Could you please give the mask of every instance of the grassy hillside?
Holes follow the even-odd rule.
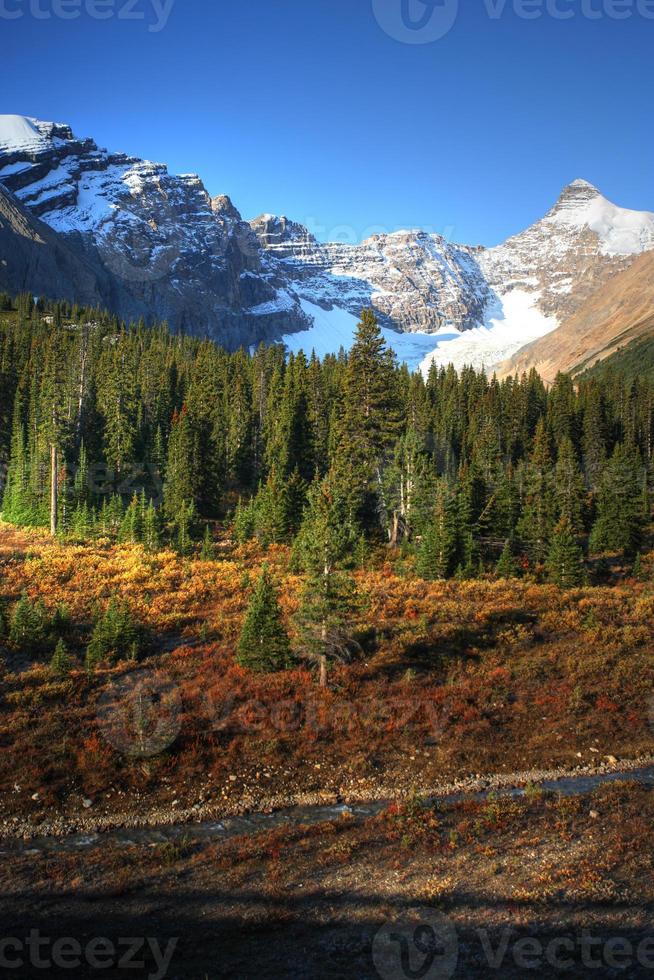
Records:
[[[610,757],[627,759],[650,754],[654,746],[648,711],[654,683],[654,592],[652,586],[653,553],[644,560],[644,581],[626,580],[619,586],[569,590],[522,581],[418,582],[409,578],[401,560],[378,560],[357,573],[357,588],[363,600],[356,628],[359,651],[350,664],[332,668],[329,690],[321,691],[312,672],[302,665],[271,675],[254,674],[235,664],[234,648],[251,592],[265,558],[281,585],[285,618],[290,622],[302,581],[289,570],[289,550],[279,545],[264,554],[249,546],[234,548],[215,561],[192,561],[168,551],[148,555],[138,546],[61,546],[32,531],[28,537],[4,525],[0,530],[0,601],[7,621],[22,593],[43,601],[50,613],[66,604],[72,670],[64,676],[52,675],[49,650],[28,657],[4,635],[0,748],[1,816],[39,821],[84,816],[81,799],[93,801],[89,816],[106,819],[118,813],[152,813],[195,811],[204,816],[297,803],[382,798],[414,790],[426,794],[437,785],[476,774],[595,766]],[[178,730],[152,758],[133,758],[108,738],[97,711],[138,666],[128,661],[89,674],[81,665],[94,614],[114,596],[127,600],[149,638],[144,664],[164,691],[172,684],[178,698]]]

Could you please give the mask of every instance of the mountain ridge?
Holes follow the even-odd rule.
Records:
[[[488,369],[526,344],[557,329],[599,288],[628,267],[640,253],[654,249],[654,213],[628,211],[610,203],[589,181],[574,179],[543,218],[494,249],[455,243],[421,230],[374,235],[358,245],[317,241],[300,222],[267,213],[246,222],[227,195],[210,196],[198,174],[171,175],[165,165],[99,148],[92,139],[77,139],[69,125],[10,115],[0,117],[0,181],[24,213],[48,226],[58,242],[95,281],[98,301],[125,319],[167,320],[174,329],[211,337],[229,348],[279,341],[337,347],[351,336],[353,322],[365,305],[374,308],[392,344],[411,366],[471,363]],[[54,276],[50,287],[68,296],[71,284]],[[0,265],[0,287],[9,283]]]

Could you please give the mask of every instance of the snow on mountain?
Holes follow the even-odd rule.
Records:
[[[264,215],[250,223],[268,255],[271,275],[282,275],[303,301],[303,308],[315,323],[308,336],[298,335],[288,344],[292,349],[309,348],[313,342],[322,352],[336,351],[351,328],[350,320],[341,318],[342,311],[356,317],[363,306],[373,306],[388,332],[388,341],[402,359],[414,367],[419,356],[423,371],[433,364],[471,365],[486,369],[514,354],[525,344],[552,331],[577,310],[598,287],[628,266],[639,252],[654,248],[654,214],[622,210],[608,201],[588,181],[576,180],[564,190],[556,204],[544,218],[497,248],[485,249],[452,244],[435,235],[411,231],[376,236],[358,245],[317,242],[304,227],[283,217]],[[421,339],[408,350],[404,337],[413,334]]]
[[[420,364],[421,369],[426,375],[432,364],[443,368],[452,363],[458,371],[465,366],[471,366],[478,370],[490,370],[493,366],[511,356],[527,343],[554,331],[559,325],[556,317],[546,317],[538,307],[539,293],[516,289],[508,293],[487,311],[484,323],[452,338],[445,336]]]
[[[620,256],[635,255],[654,248],[654,214],[629,210],[618,207],[603,197],[593,185],[583,180],[575,180],[568,189],[568,193],[544,221],[580,229],[588,228],[599,236],[599,246],[602,254],[610,256]]]
[[[358,316],[363,307],[372,306],[383,323],[403,332],[432,333],[445,328],[466,329],[480,320],[488,303],[493,297],[477,260],[480,249],[452,244],[440,236],[408,231],[374,236],[359,245],[335,243],[318,243],[305,227],[282,217],[263,215],[250,223],[270,258],[271,276],[281,275],[288,279],[300,297],[323,307],[336,306]]]
[[[171,175],[164,165],[101,149],[90,139],[77,139],[68,126],[15,115],[0,116],[0,180],[24,209],[48,224],[93,275],[103,303],[125,318],[167,319],[174,328],[210,336],[231,348],[284,339],[290,349],[328,353],[348,345],[363,306],[376,310],[389,343],[408,364],[471,364],[488,368],[567,320],[607,280],[629,267],[639,253],[654,248],[654,215],[618,208],[586,181],[577,180],[565,188],[556,204],[540,221],[493,249],[451,243],[440,236],[414,230],[374,236],[358,245],[318,242],[301,224],[266,213],[248,224],[226,196],[211,198],[197,174]]]
[[[338,353],[341,347],[347,351],[353,344],[359,316],[335,306],[330,309],[326,309],[302,299],[301,306],[307,318],[314,323],[309,329],[284,336],[283,339],[289,351],[295,353],[303,351],[307,357],[313,352],[321,358],[329,354]],[[396,353],[400,360],[408,365],[410,369],[417,370],[434,347],[435,335],[417,332],[399,332],[391,328],[382,326],[381,331],[387,343]]]
[[[36,120],[17,115],[0,115],[0,152],[18,152],[22,151],[37,152],[47,148],[56,130],[62,128],[52,124],[46,124],[40,123]]]

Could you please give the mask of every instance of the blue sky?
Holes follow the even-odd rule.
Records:
[[[372,231],[421,226],[467,243],[495,244],[542,215],[568,181],[583,176],[622,206],[654,210],[654,127],[652,123],[654,23],[653,0],[541,0],[468,0],[462,0],[452,28],[439,41],[417,44],[396,39],[404,33],[414,40],[419,32],[403,28],[401,3],[417,23],[429,12],[419,0],[175,0],[165,25],[156,10],[166,0],[101,0],[0,0],[2,110],[69,122],[79,135],[92,135],[100,145],[167,163],[174,172],[199,172],[211,193],[228,193],[246,218],[265,211],[284,213],[308,225],[322,238],[360,239]],[[428,20],[428,31],[447,24],[436,19],[456,10],[457,0],[442,0]],[[544,9],[546,2],[565,12],[574,15],[562,21]],[[89,15],[89,2],[111,16],[103,21]],[[80,14],[76,19],[62,20],[56,13]]]

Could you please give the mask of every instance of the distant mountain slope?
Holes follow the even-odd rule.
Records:
[[[605,359],[597,362],[593,367],[582,371],[579,378],[600,377],[607,371],[614,371],[633,380],[638,379],[646,379],[654,383],[654,317],[650,329],[642,338],[632,341],[625,346],[620,348]]]
[[[377,236],[357,245],[317,242],[304,227],[284,217],[265,215],[251,222],[275,272],[306,303],[312,303],[326,311],[318,340],[323,351],[329,341],[324,335],[338,319],[329,312],[340,309],[356,315],[363,305],[372,305],[386,326],[423,337],[413,346],[425,371],[433,364],[489,368],[527,343],[551,332],[582,305],[597,288],[628,267],[641,252],[654,248],[654,214],[625,210],[609,202],[587,181],[577,180],[565,188],[553,208],[531,227],[494,249],[454,245],[437,235],[411,231]],[[393,344],[400,353],[408,349],[404,339]],[[294,348],[303,341],[300,333],[292,341]],[[430,351],[428,335],[435,337]]]
[[[625,270],[617,274],[592,294],[581,307],[554,332],[524,347],[515,355],[498,366],[497,373],[500,377],[523,372],[535,367],[547,381],[552,381],[559,371],[576,373],[607,358],[625,345],[654,331],[654,250],[640,256]]]

